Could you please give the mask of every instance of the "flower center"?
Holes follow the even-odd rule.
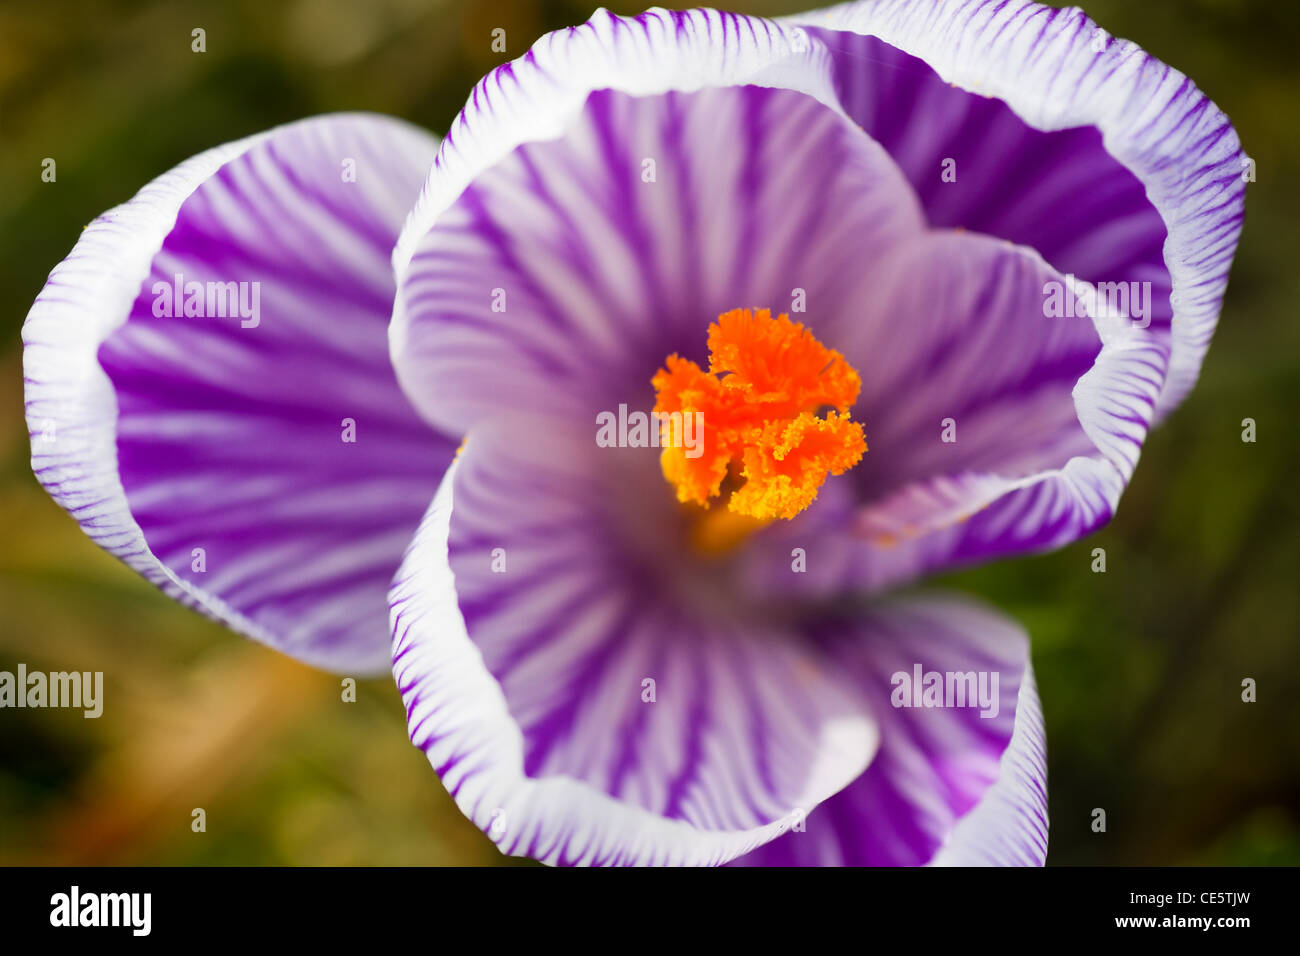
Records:
[[[861,388],[860,376],[837,351],[826,348],[806,329],[783,314],[773,319],[768,310],[737,309],[724,314],[708,328],[709,371],[673,353],[652,380],[661,427],[661,469],[681,501],[706,507],[727,490],[726,509],[713,508],[697,529],[698,545],[709,551],[730,548],[732,535],[744,535],[772,519],[792,519],[812,503],[828,475],[840,475],[859,462],[867,448],[862,426],[847,415]],[[681,440],[683,434],[694,435],[690,443]]]

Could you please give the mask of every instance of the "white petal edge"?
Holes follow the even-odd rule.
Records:
[[[1048,852],[1048,831],[1046,743],[1042,712],[1031,661],[1026,657],[1026,666],[1017,698],[1015,726],[1009,743],[1001,758],[998,777],[976,806],[958,821],[927,866],[1043,866]]]

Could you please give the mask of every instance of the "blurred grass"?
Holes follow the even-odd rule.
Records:
[[[316,112],[369,108],[444,131],[474,81],[502,58],[489,49],[492,28],[505,27],[511,57],[547,29],[580,23],[591,9],[574,2],[408,0],[185,3],[62,1],[0,7],[0,282],[5,336],[0,342],[0,668],[104,670],[108,705],[99,721],[65,711],[0,711],[0,862],[381,864],[506,862],[458,812],[408,738],[392,681],[362,682],[356,703],[342,702],[337,678],[311,671],[174,605],[90,543],[34,482],[27,465],[18,330],[45,276],[91,219],[175,164],[207,147]],[[1295,115],[1300,7],[1265,0],[1101,0],[1082,4],[1101,25],[1188,73],[1230,115],[1259,169],[1223,319],[1197,391],[1152,437],[1115,521],[1093,538],[1056,553],[953,574],[944,583],[995,602],[1029,628],[1048,723],[1053,863],[1294,864],[1300,862],[1300,669],[1295,410],[1300,406],[1300,286]],[[764,14],[791,12],[803,4],[752,0],[737,9]],[[1259,681],[1259,703],[1242,704],[1239,683],[1248,675]],[[1107,549],[1107,574],[1089,572],[1093,547]],[[1240,442],[1240,420],[1259,422],[1258,443]],[[207,54],[189,51],[193,27],[207,30]],[[1090,832],[1093,807],[1107,809],[1108,832]],[[40,182],[41,159],[58,161],[57,183]],[[189,830],[194,807],[207,811],[207,833]]]

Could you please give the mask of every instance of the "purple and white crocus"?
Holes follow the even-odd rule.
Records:
[[[1063,546],[1112,517],[1148,431],[1192,389],[1216,322],[1242,220],[1245,156],[1225,116],[1185,77],[1071,11],[1015,0],[870,0],[776,21],[704,10],[611,16],[551,34],[482,80],[442,141],[389,117],[348,114],[312,118],[211,150],[182,164],[91,224],[37,298],[23,332],[35,474],[89,535],[172,596],[285,653],[344,674],[394,670],[411,732],[461,809],[505,851],[557,864],[1042,864],[1048,843],[1043,727],[1025,635],[1013,623],[963,597],[886,593],[954,566]],[[789,314],[862,377],[851,412],[870,449],[796,517],[763,523],[722,550],[697,547],[699,523],[726,507],[679,503],[652,447],[601,447],[592,436],[602,411],[654,408],[653,376],[674,353],[707,368],[707,329],[725,311],[749,307]],[[995,707],[894,707],[895,674],[997,674]],[[1145,306],[1118,316],[1095,305],[1100,288],[1145,290]],[[1068,297],[1065,314],[1045,307],[1050,293]]]

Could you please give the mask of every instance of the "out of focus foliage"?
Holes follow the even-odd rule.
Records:
[[[94,546],[37,486],[28,469],[19,337],[23,316],[47,274],[91,219],[194,152],[289,120],[329,110],[376,109],[444,131],[475,80],[503,58],[490,49],[493,28],[505,28],[511,57],[546,30],[579,23],[592,11],[575,0],[312,0],[191,3],[58,0],[0,6],[0,322],[0,668],[104,670],[107,703],[99,721],[68,711],[0,710],[0,862],[448,864],[502,861],[491,844],[462,818],[408,737],[392,681],[363,682],[357,703],[342,702],[338,679],[297,665],[171,603]],[[1034,638],[1034,660],[1048,723],[1053,863],[1300,863],[1300,610],[1296,416],[1300,414],[1300,246],[1300,169],[1295,130],[1300,6],[1275,0],[1084,0],[1094,19],[1192,76],[1232,118],[1259,171],[1223,317],[1200,384],[1184,408],[1152,436],[1117,518],[1100,534],[1058,553],[956,574],[943,583],[984,597],[1022,621]],[[750,0],[737,8],[763,14],[794,12],[799,3]],[[1107,574],[1090,573],[1092,548],[1107,549]],[[1244,677],[1258,680],[1258,703],[1240,701]],[[1244,417],[1258,421],[1258,443],[1239,440]],[[190,52],[193,28],[206,29],[207,53]],[[43,158],[57,160],[57,183],[40,181]],[[1107,833],[1091,832],[1092,809],[1107,810]],[[207,833],[191,832],[191,811],[207,812]]]

